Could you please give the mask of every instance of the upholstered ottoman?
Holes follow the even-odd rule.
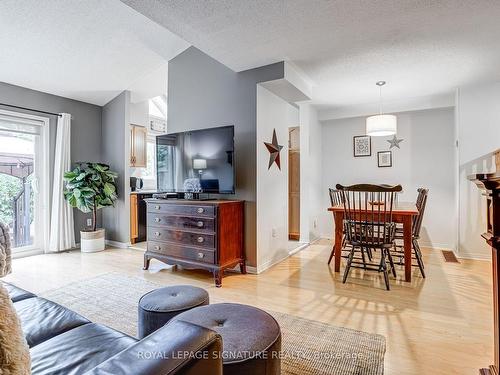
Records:
[[[222,336],[223,348],[222,356],[223,360],[223,375],[244,375],[249,374],[269,375],[280,374],[280,366],[281,334],[279,325],[271,315],[257,308],[245,305],[228,303],[219,303],[195,308],[176,316],[172,321],[178,320],[195,324],[215,331]]]
[[[178,285],[156,289],[142,296],[139,301],[138,312],[138,335],[140,340],[163,326],[176,315],[198,306],[207,305],[209,302],[209,295],[204,289],[187,285]]]

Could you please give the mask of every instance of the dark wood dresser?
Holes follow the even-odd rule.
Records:
[[[186,268],[196,268],[207,269],[213,273],[216,287],[221,287],[224,270],[239,265],[242,273],[246,273],[244,254],[244,236],[243,232],[244,202],[235,200],[215,200],[201,201],[154,199],[146,199],[147,207],[147,250],[144,256],[144,269],[148,269],[150,260],[154,258],[171,265],[180,265]]]

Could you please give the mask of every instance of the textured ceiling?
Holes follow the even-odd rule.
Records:
[[[287,0],[121,0],[236,71],[243,70],[283,60],[290,60],[304,72],[315,84],[313,99],[316,104],[333,108],[373,102],[378,99],[378,91],[374,83],[379,80],[389,81],[383,93],[388,100],[448,93],[458,86],[500,79],[500,1],[468,0]]]
[[[186,42],[162,27],[117,0],[0,0],[0,81],[17,85],[100,105],[104,104],[144,76],[158,68],[188,46]]]

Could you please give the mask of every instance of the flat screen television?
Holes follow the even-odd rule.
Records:
[[[164,135],[156,137],[157,155],[157,189],[162,192],[183,193],[189,192],[202,193],[235,194],[234,141],[234,126],[219,127]]]

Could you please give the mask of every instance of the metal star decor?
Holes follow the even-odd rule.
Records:
[[[270,157],[269,162],[268,169],[270,169],[273,163],[277,163],[276,164],[280,171],[281,170],[280,161],[280,152],[283,147],[283,146],[278,144],[275,128],[273,131],[272,143],[264,142],[264,143],[266,147],[270,153]]]
[[[394,147],[400,148],[399,144],[405,140],[403,139],[398,139],[395,134],[391,140],[388,140],[386,141],[390,143],[390,149],[392,149]]]

